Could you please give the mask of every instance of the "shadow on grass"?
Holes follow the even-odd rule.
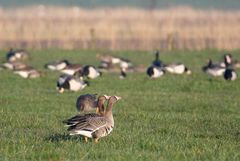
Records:
[[[84,142],[84,137],[80,136],[81,135],[75,136],[70,136],[69,134],[63,133],[65,134],[54,134],[49,136],[44,139],[47,141],[55,142],[66,141],[75,141]]]

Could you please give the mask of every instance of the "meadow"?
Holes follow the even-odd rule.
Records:
[[[220,61],[222,56],[226,51],[208,50],[196,51],[174,51],[161,53],[160,57],[165,63],[176,62],[184,62],[192,71],[193,75],[174,75],[168,74],[158,79],[149,79],[145,73],[129,73],[127,79],[120,80],[117,74],[104,73],[102,77],[90,81],[90,86],[79,92],[66,92],[62,94],[57,93],[55,87],[59,73],[46,70],[42,67],[47,61],[65,58],[75,63],[99,65],[99,61],[96,58],[96,51],[82,50],[64,50],[51,49],[47,50],[30,50],[32,57],[28,63],[44,72],[44,77],[32,80],[22,78],[9,71],[4,70],[0,71],[0,160],[71,160],[131,160],[135,161],[140,160],[188,160],[235,161],[240,160],[240,114],[239,110],[240,98],[240,80],[238,79],[234,82],[228,82],[221,78],[213,78],[205,74],[201,70],[202,65],[206,64],[208,58]],[[75,102],[78,96],[86,93],[95,93],[121,96],[122,98],[113,108],[115,127],[110,135],[100,140],[99,145],[92,142],[85,143],[81,137],[75,136],[69,136],[61,121],[76,114]],[[132,60],[135,65],[143,65],[148,66],[152,61],[155,55],[151,52],[127,51],[117,51],[112,53]],[[234,58],[240,59],[239,50],[232,51]],[[0,51],[1,62],[5,59],[5,51]]]

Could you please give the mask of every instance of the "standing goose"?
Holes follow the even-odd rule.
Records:
[[[158,78],[164,75],[165,74],[165,70],[164,72],[163,68],[154,66],[150,66],[147,70],[147,75],[152,78]]]
[[[87,78],[94,79],[102,75],[103,74],[94,67],[95,66],[88,65],[86,66],[84,66],[82,70],[83,74],[83,76],[86,76]]]
[[[212,76],[223,76],[224,72],[225,72],[226,68],[219,65],[213,64],[211,58],[208,63],[209,64],[203,67],[202,68],[203,72],[204,72]]]
[[[164,69],[170,73],[177,74],[181,74],[186,73],[187,74],[191,74],[191,70],[188,69],[185,65],[181,63],[176,63],[178,64],[172,64],[166,65],[165,64]]]
[[[75,76],[72,76],[64,74],[60,76],[57,82],[57,91],[58,89],[59,93],[63,93],[65,89],[71,90],[72,91],[76,91],[74,92],[81,90],[87,86],[88,85],[89,85],[88,81],[84,81],[80,78]]]
[[[90,110],[96,109],[96,113],[100,112],[99,111],[99,109],[97,108],[99,104],[99,100],[100,102],[103,98],[105,99],[109,99],[109,96],[105,95],[101,96],[98,97],[98,100],[97,98],[97,94],[87,94],[79,96],[76,103],[76,107],[78,111],[83,112],[92,111]]]
[[[67,60],[61,60],[57,61],[51,62],[47,64],[45,64],[45,68],[52,70],[57,70],[58,71],[62,70],[68,66],[69,65],[70,65],[69,61]]]
[[[7,60],[10,62],[12,62],[20,60],[24,60],[29,58],[29,53],[28,53],[24,50],[15,50],[15,51],[11,48],[7,54],[6,55]]]
[[[96,115],[92,116],[88,114],[82,116],[81,119],[79,119],[78,123],[69,127],[68,130],[70,133],[70,135],[81,135],[86,137],[95,139],[95,143],[98,143],[98,140],[102,137],[106,136],[109,134],[110,134],[114,127],[114,121],[112,112],[112,108],[115,102],[122,98],[115,96],[111,96],[109,99],[107,108],[106,109],[103,115],[99,115],[99,116]]]
[[[41,76],[41,72],[37,70],[32,67],[24,67],[26,68],[14,70],[14,73],[19,75],[24,78],[37,78]]]
[[[105,101],[109,99],[110,97],[111,96],[102,95],[100,97],[99,95],[97,102],[96,113],[95,113],[79,114],[69,119],[63,121],[64,124],[65,122],[66,126],[71,126],[75,125],[80,121],[84,118],[82,117],[91,117],[89,116],[94,117],[103,116],[104,114],[105,107],[104,106]]]

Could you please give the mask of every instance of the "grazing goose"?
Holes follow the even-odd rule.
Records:
[[[40,72],[32,67],[24,67],[26,68],[15,70],[14,69],[14,73],[19,75],[24,78],[37,78],[41,76],[41,72]]]
[[[69,61],[67,60],[58,60],[60,61],[51,62],[45,65],[45,68],[52,70],[57,70],[58,71],[62,70],[68,66],[69,65],[70,65]]]
[[[164,69],[170,73],[177,74],[181,74],[186,73],[187,74],[191,74],[191,70],[188,69],[184,64],[180,63],[176,64],[174,64],[164,65]]]
[[[7,60],[10,62],[12,62],[20,60],[24,60],[29,58],[29,54],[24,50],[15,50],[15,51],[11,48],[7,54],[6,55]]]
[[[161,61],[159,59],[159,51],[156,51],[155,55],[155,59],[152,63],[153,66],[159,67],[163,67],[163,65]]]
[[[233,81],[237,79],[237,72],[236,74],[235,70],[229,68],[225,70],[224,75],[223,75],[225,80]]]
[[[60,76],[57,82],[57,91],[58,89],[59,93],[63,93],[65,89],[71,90],[72,91],[76,91],[74,92],[81,90],[87,86],[88,85],[89,85],[88,81],[83,81],[81,78],[74,76],[64,74]]]
[[[103,74],[94,67],[95,66],[88,65],[86,66],[84,66],[82,70],[83,74],[83,76],[86,76],[87,78],[94,79],[102,75]]]
[[[208,63],[209,64],[203,67],[202,68],[203,72],[204,72],[212,76],[222,76],[224,73],[226,69],[225,67],[221,67],[220,65],[213,64],[211,58]]]
[[[68,130],[70,133],[70,135],[81,135],[85,137],[86,138],[91,138],[95,139],[95,143],[98,143],[98,140],[102,137],[104,137],[111,133],[114,127],[114,121],[112,112],[112,108],[115,102],[122,98],[115,96],[111,96],[109,99],[107,107],[103,115],[92,114],[88,114],[81,116],[79,116],[78,121],[78,122],[74,124],[69,126]],[[63,122],[67,124],[68,124],[68,121]],[[87,141],[87,139],[84,140]]]
[[[105,95],[101,96],[98,97],[98,100],[97,98],[97,94],[87,94],[79,96],[76,103],[76,107],[78,111],[83,112],[92,111],[90,110],[96,109],[96,113],[100,112],[99,111],[99,109],[97,108],[99,104],[99,101],[102,101],[102,99],[107,99],[105,100],[109,99],[109,96]]]
[[[27,67],[27,65],[21,62],[7,62],[2,65],[5,69],[14,70],[18,70],[23,69]]]
[[[154,66],[150,66],[147,70],[147,75],[152,78],[156,78],[160,77],[165,74],[165,70],[164,72],[163,68]]]
[[[81,71],[83,66],[79,64],[69,64],[69,65],[65,67],[65,68],[60,71],[63,73],[69,75],[74,75],[76,73]]]

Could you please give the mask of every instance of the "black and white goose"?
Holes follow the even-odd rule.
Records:
[[[102,75],[103,74],[99,71],[98,70],[98,69],[93,66],[89,65],[85,66],[84,66],[82,70],[83,77],[84,76],[88,77],[86,78],[94,79]]]
[[[98,143],[99,139],[108,135],[111,133],[114,127],[114,120],[112,112],[113,105],[121,98],[116,96],[111,96],[108,101],[108,103],[107,107],[105,111],[102,115],[92,114],[86,114],[78,117],[78,122],[74,124],[69,123],[67,123],[71,121],[67,120],[63,122],[66,123],[64,124],[69,125],[68,131],[70,132],[70,135],[81,135],[85,137],[86,138],[93,138],[95,141],[95,143]],[[87,139],[84,140],[87,141]]]
[[[87,86],[89,85],[88,81],[85,81],[83,80],[79,77],[69,75],[65,74],[64,74],[60,76],[57,81],[57,91],[58,89],[59,93],[63,93],[65,89],[72,91],[76,91],[75,92],[83,89]]]
[[[156,51],[155,55],[155,59],[152,63],[153,66],[158,67],[163,67],[163,63],[162,62],[159,58],[159,51]]]
[[[165,73],[164,69],[162,67],[150,66],[147,70],[147,75],[152,78],[158,78],[164,75]]]
[[[98,108],[103,108],[99,106],[100,100],[101,102],[104,98],[104,101],[109,99],[111,97],[106,95],[99,96],[97,99],[97,94],[83,94],[85,95],[80,95],[77,100],[76,105],[77,110],[80,112],[86,112],[94,110],[96,110],[96,113],[101,113],[102,111]]]
[[[212,76],[223,76],[224,72],[225,72],[226,68],[221,66],[217,64],[213,64],[211,58],[208,63],[208,65],[202,67],[203,72],[204,72]]]
[[[22,69],[20,69],[14,70],[14,73],[19,75],[24,78],[37,78],[41,76],[42,75],[40,71],[37,70],[32,67],[28,67],[30,66],[26,67]]]
[[[235,70],[230,68],[229,68],[225,70],[224,75],[223,75],[225,80],[233,81],[237,79],[237,74]]]
[[[188,69],[190,68],[187,68],[184,64],[180,63],[175,63],[177,64],[172,64],[164,65],[164,69],[168,72],[174,74],[182,74],[186,73],[187,74],[191,74],[191,70]]]
[[[7,54],[6,55],[7,61],[12,62],[20,60],[24,60],[29,58],[30,57],[28,52],[27,52],[24,50],[15,50],[15,51],[11,48]]]
[[[56,70],[59,71],[64,69],[69,65],[70,65],[69,61],[67,60],[60,60],[56,61],[45,64],[45,68],[52,70]]]
[[[230,54],[225,54],[224,57],[224,64],[226,67],[226,64],[231,66],[235,69],[240,68],[240,61],[234,60],[233,59],[232,55]]]

